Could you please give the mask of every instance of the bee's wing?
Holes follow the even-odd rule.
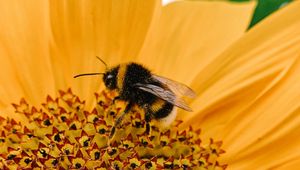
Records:
[[[188,111],[192,111],[192,110],[186,103],[183,99],[179,98],[171,91],[167,89],[165,89],[161,87],[151,84],[145,84],[137,83],[136,86],[137,88],[150,93],[172,104],[178,107]]]
[[[185,85],[176,81],[170,79],[157,75],[152,75],[153,79],[157,80],[158,81],[167,87],[179,97],[184,96],[192,98],[195,98],[196,96],[196,94],[192,89]]]

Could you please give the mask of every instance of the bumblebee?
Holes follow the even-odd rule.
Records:
[[[161,121],[166,125],[170,124],[175,118],[177,113],[176,106],[187,111],[192,111],[191,109],[182,98],[184,96],[191,97],[195,97],[195,92],[187,86],[183,84],[161,76],[154,74],[149,70],[143,66],[137,63],[132,62],[118,65],[108,69],[107,65],[101,58],[97,57],[106,67],[106,71],[103,73],[91,73],[81,74],[74,76],[74,78],[82,76],[93,75],[103,75],[103,81],[106,87],[111,90],[116,90],[119,95],[113,100],[122,100],[128,103],[123,113],[117,117],[113,126],[110,132],[110,137],[111,139],[115,132],[115,127],[118,127],[121,123],[124,117],[132,108],[136,104],[145,111],[146,133],[149,134],[150,128],[149,122],[153,119]]]

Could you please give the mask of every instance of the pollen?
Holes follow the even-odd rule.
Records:
[[[31,169],[35,168],[42,169],[150,169],[226,169],[227,165],[219,162],[220,158],[225,152],[221,147],[223,142],[210,139],[208,143],[203,143],[200,137],[200,130],[195,130],[190,128],[183,130],[179,130],[180,121],[176,121],[168,128],[161,128],[156,124],[151,122],[151,129],[150,134],[145,133],[146,125],[143,111],[136,107],[125,117],[121,125],[117,127],[114,137],[110,139],[109,137],[115,118],[123,112],[126,105],[123,101],[112,102],[116,94],[105,90],[95,94],[95,106],[90,110],[86,109],[85,102],[69,90],[59,92],[56,98],[47,95],[45,102],[38,106],[31,106],[25,99],[21,99],[19,103],[13,105],[15,112],[10,114],[21,114],[26,116],[26,121],[19,122],[13,119],[9,118],[0,117],[0,169]]]

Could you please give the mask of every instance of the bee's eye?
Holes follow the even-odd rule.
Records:
[[[110,73],[107,77],[107,79],[112,79],[113,77]]]
[[[109,89],[113,89],[117,87],[115,87],[116,85],[116,76],[112,73],[107,73],[103,78],[106,88],[107,86]]]

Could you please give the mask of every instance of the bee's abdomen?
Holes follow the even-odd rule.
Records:
[[[163,102],[159,102],[160,106],[159,108],[158,106],[156,110],[153,109],[152,108],[153,108],[157,107],[155,106],[156,101],[152,107],[151,106],[152,112],[153,110],[153,115],[155,119],[159,119],[166,118],[172,111],[174,107],[172,104],[167,102],[163,100],[160,100]]]

